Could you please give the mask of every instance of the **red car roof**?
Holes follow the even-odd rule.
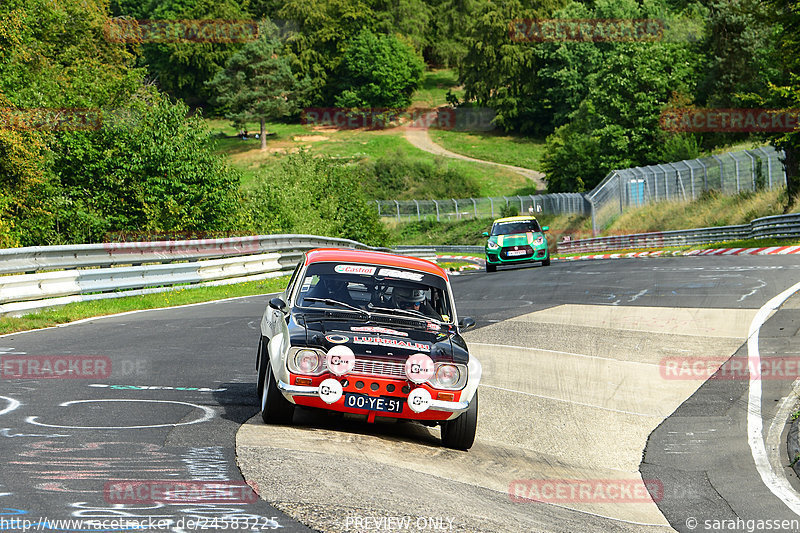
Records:
[[[448,278],[446,271],[434,263],[420,258],[411,257],[382,252],[362,250],[327,248],[310,250],[307,254],[306,264],[321,262],[344,262],[363,263],[377,265],[410,269],[420,271],[439,276],[447,280]]]

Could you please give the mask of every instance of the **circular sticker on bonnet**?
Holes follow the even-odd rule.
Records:
[[[323,401],[328,404],[332,404],[339,400],[343,393],[342,385],[336,380],[332,378],[328,378],[321,383],[318,390],[318,394]]]
[[[415,384],[420,384],[429,380],[434,374],[434,361],[428,356],[420,352],[409,357],[405,364],[405,372],[407,377]]]
[[[349,372],[354,368],[355,362],[355,357],[353,352],[349,347],[342,345],[336,345],[329,350],[326,356],[326,364],[329,370],[334,374],[338,376],[341,376]]]

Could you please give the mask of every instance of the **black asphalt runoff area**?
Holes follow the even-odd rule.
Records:
[[[40,531],[194,531],[253,530],[310,531],[243,488],[234,452],[236,430],[259,410],[255,389],[255,352],[259,337],[258,327],[268,296],[257,296],[205,304],[127,314],[44,330],[0,336],[0,357],[4,362],[0,384],[0,531],[23,531],[22,525],[49,521]],[[800,265],[794,256],[729,257],[687,257],[553,262],[549,267],[502,268],[491,274],[479,272],[451,277],[459,316],[474,316],[479,326],[563,304],[755,309],[800,279]],[[799,518],[766,489],[755,470],[746,439],[747,381],[709,381],[651,435],[641,468],[642,477],[663,479],[667,493],[673,481],[682,491],[658,502],[662,511],[676,530],[687,531],[686,518]],[[781,310],[763,328],[762,352],[800,351],[796,340],[800,311]],[[770,417],[776,408],[774,399],[787,395],[791,381],[764,383],[764,413]],[[48,367],[54,370],[76,365],[84,374],[78,379],[43,379]],[[86,525],[56,526],[53,520],[108,520],[108,530]],[[172,488],[168,503],[153,500],[152,493]],[[114,527],[113,520],[140,520],[140,527]],[[218,503],[207,503],[209,494],[217,494]],[[744,347],[735,357],[747,357]]]

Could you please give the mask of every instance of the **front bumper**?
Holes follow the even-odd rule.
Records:
[[[469,401],[447,401],[435,399],[435,395],[438,391],[429,387],[423,387],[433,394],[429,408],[421,413],[416,413],[405,405],[402,413],[397,413],[377,411],[369,411],[345,407],[343,397],[332,404],[325,403],[320,397],[318,385],[303,386],[299,385],[294,385],[278,380],[277,386],[287,399],[298,405],[314,407],[355,414],[363,414],[374,413],[376,416],[417,420],[447,420],[469,409]],[[357,379],[371,383],[382,383],[390,380],[377,379],[364,376],[355,376],[348,379]],[[348,386],[344,387],[345,392],[365,393],[365,390],[354,390],[351,382]],[[395,397],[407,398],[408,394],[400,394]],[[446,391],[458,394],[462,391]]]
[[[514,247],[508,247],[491,250],[485,248],[485,255],[487,263],[496,265],[543,261],[547,260],[549,257],[547,245],[545,244],[541,246],[533,248],[529,247],[515,247],[527,252],[523,255],[516,256],[512,255],[508,255],[508,252],[516,251]],[[525,248],[530,248],[530,250],[525,250]]]

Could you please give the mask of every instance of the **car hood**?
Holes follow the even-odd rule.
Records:
[[[511,234],[491,236],[489,240],[496,243],[501,247],[514,246],[522,246],[530,244],[542,234],[539,232],[527,232],[529,233]]]
[[[360,321],[321,320],[308,322],[306,328],[306,345],[320,347],[327,351],[335,345],[346,345],[358,356],[375,357],[403,361],[415,353],[423,353],[430,356],[436,362],[460,362],[466,364],[468,359],[467,351],[460,348],[457,342],[455,348],[452,340],[455,335],[455,329],[429,322],[429,328],[439,327],[439,331],[427,330]]]

